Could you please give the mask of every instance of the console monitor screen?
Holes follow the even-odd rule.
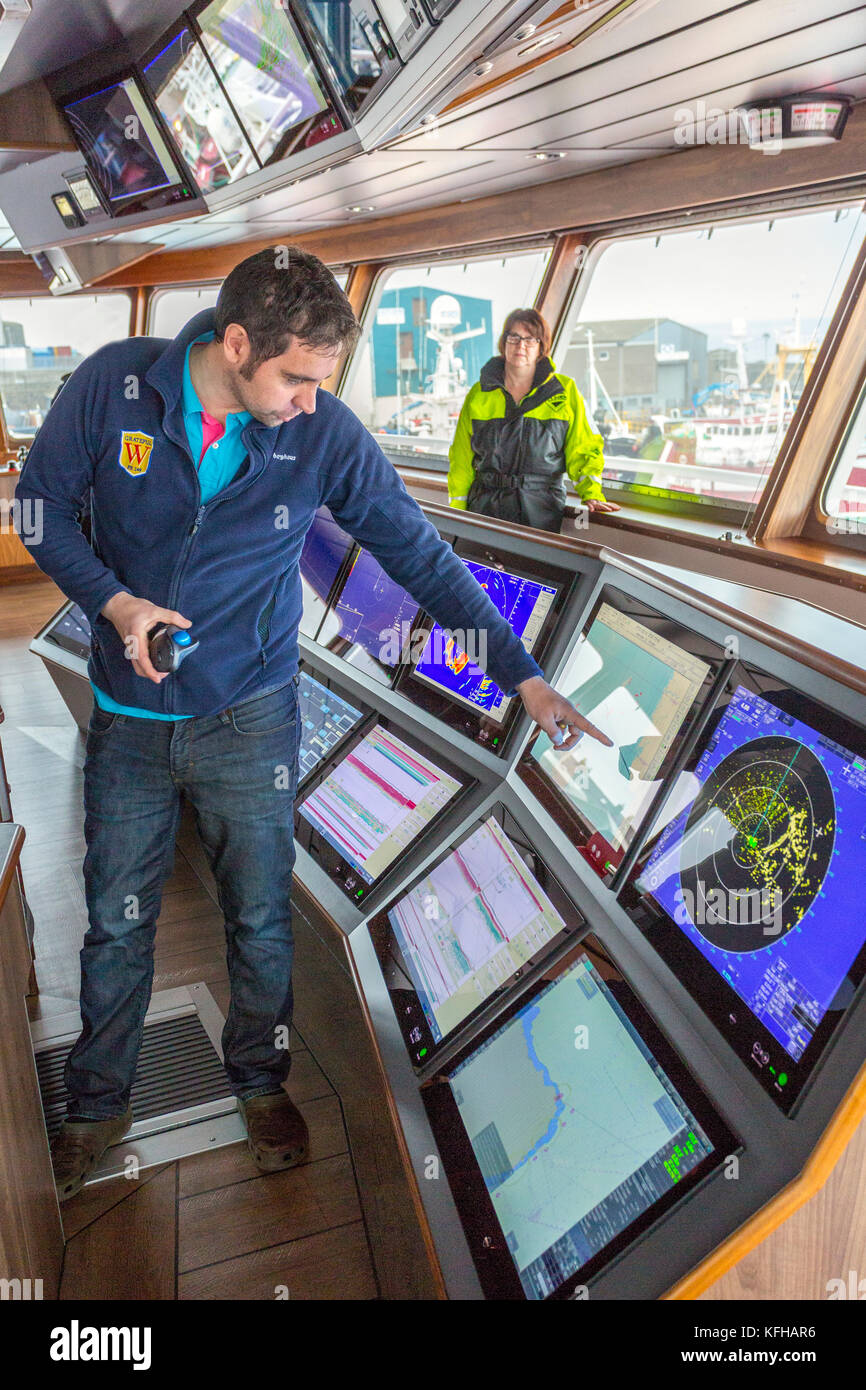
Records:
[[[325,861],[334,865],[336,879],[347,895],[358,901],[367,887],[376,883],[402,853],[418,839],[467,784],[379,723],[350,746],[331,770],[299,803],[299,838],[306,848],[313,832],[319,852],[323,843],[333,852]],[[303,834],[303,823],[310,829]]]
[[[675,815],[649,840],[623,901],[783,1109],[789,1109],[866,973],[866,916],[855,910],[866,871],[866,734],[850,721],[788,689],[758,691],[755,681],[737,680],[672,795],[680,798]]]
[[[354,544],[352,538],[339,527],[326,507],[320,507],[316,513],[303,545],[300,562],[303,597],[303,611],[300,628],[305,635],[316,638],[328,607],[328,600],[344,562]]]
[[[502,807],[498,807],[421,876],[410,890],[379,913],[369,926],[410,1054],[417,1065],[426,1067],[439,1044],[531,966],[549,955],[552,946],[584,924],[584,919],[537,856],[525,834]]]
[[[541,1300],[566,1295],[583,1284],[724,1160],[738,1144],[651,1021],[598,942],[588,937],[513,1005],[504,1023],[493,1024],[481,1043],[465,1051],[439,1084],[426,1088],[434,1131],[487,1295]],[[445,1104],[434,1093],[450,1091]]]
[[[390,670],[398,664],[402,650],[408,643],[419,605],[398,583],[390,578],[376,559],[367,551],[359,549],[334,603],[333,612],[339,626],[337,638],[352,645],[344,657],[354,664],[352,648],[359,648],[373,660],[369,663],[360,662],[367,670],[371,665],[381,672],[380,664]]]
[[[87,618],[82,609],[76,604],[72,604],[59,616],[44,634],[45,639],[54,643],[65,650],[88,661],[91,645],[91,629]]]
[[[316,769],[358,725],[366,713],[345,700],[303,670],[300,674],[298,689],[299,715],[301,726],[301,739],[299,755],[299,785],[303,783]]]
[[[703,650],[703,640],[676,628],[677,642],[668,635],[674,625],[659,615],[649,615],[652,627],[612,603],[602,602],[554,684],[581,713],[614,741],[610,748],[585,735],[571,751],[556,752],[547,733],[539,732],[528,749],[521,774],[529,767],[530,775],[524,777],[549,803],[551,794],[565,815],[566,828],[576,830],[578,842],[586,843],[605,860],[601,868],[614,869],[636,833],[671,764],[683,730],[714,670],[713,664],[694,653],[697,645]]]
[[[135,78],[131,77],[64,105],[63,109],[74,130],[79,147],[89,168],[116,212],[123,211],[126,201],[160,197],[153,206],[193,195],[186,187],[157,123]]]
[[[506,696],[473,659],[434,622],[413,673],[415,677],[444,691],[453,699],[501,724],[513,697]],[[488,595],[501,615],[505,618],[528,652],[532,652],[557,593],[556,587],[464,558],[463,563]]]

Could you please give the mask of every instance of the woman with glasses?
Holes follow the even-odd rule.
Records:
[[[566,498],[565,473],[569,476],[581,501],[592,511],[618,511],[617,504],[605,501],[600,482],[603,466],[603,440],[589,422],[582,398],[572,378],[557,373],[548,355],[551,337],[546,320],[533,309],[517,309],[507,315],[498,346],[499,355],[488,360],[462,406],[449,456],[449,505],[558,533],[561,527]]]

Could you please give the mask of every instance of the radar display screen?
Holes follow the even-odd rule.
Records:
[[[466,652],[438,624],[434,622],[414,671],[415,677],[431,683],[445,691],[454,699],[482,713],[494,721],[501,722],[511,701]],[[467,559],[463,559],[464,564],[523,643],[527,651],[531,653],[556,596],[557,588]]]
[[[79,606],[73,603],[62,612],[44,634],[45,639],[54,643],[62,649],[87,661],[90,655],[91,639],[91,629],[87,617]]]
[[[693,714],[703,703],[721,656],[720,650],[626,595],[608,591],[554,683],[585,717],[614,741],[610,748],[587,736],[568,752],[557,752],[547,734],[540,731],[527,748],[519,774],[557,814],[557,818],[602,876],[616,869],[670,769]]]
[[[725,1160],[739,1145],[658,1030],[597,940],[588,936],[528,990],[482,1036],[422,1092],[486,1296],[535,1300],[567,1297],[587,1282]]]
[[[866,972],[866,918],[851,911],[866,872],[866,767],[863,732],[841,716],[789,691],[759,692],[737,683],[693,764],[671,793],[679,803],[643,853],[623,901],[744,1057],[782,1108],[789,1110]]]
[[[296,832],[299,842],[324,864],[346,895],[359,903],[395,862],[421,837],[466,787],[468,780],[409,744],[379,721],[367,732],[362,732],[297,805]]]
[[[298,694],[301,725],[301,740],[299,756],[299,785],[304,782],[355,728],[365,716],[365,711],[358,709],[303,670],[299,679]]]
[[[441,1044],[511,984],[584,923],[584,919],[534,849],[530,839],[504,807],[499,804],[418,878],[412,888],[378,913],[368,924],[411,1058],[418,1067],[426,1067]]]
[[[310,638],[316,638],[327,610],[328,601],[344,562],[354,545],[352,538],[339,527],[326,507],[322,507],[317,510],[304,542],[300,559],[300,569],[303,597],[303,611],[299,629]]]

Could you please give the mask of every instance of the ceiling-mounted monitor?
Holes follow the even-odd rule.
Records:
[[[372,0],[282,0],[301,26],[321,66],[342,103],[348,117],[355,117],[376,98],[402,66],[398,53]]]
[[[106,86],[63,100],[61,109],[69,122],[90,174],[99,186],[111,215],[116,216],[170,207],[194,199],[196,195],[186,174],[175,159],[157,114],[152,109],[138,78],[132,73]]]
[[[261,165],[276,161],[342,131],[344,126],[321,79],[309,49],[286,9],[276,0],[214,0],[195,11],[194,22],[205,53]]]
[[[682,772],[677,776],[620,897],[623,905],[782,1111],[791,1111],[866,980],[866,917],[858,907],[866,864],[866,729],[752,666],[738,662]]]

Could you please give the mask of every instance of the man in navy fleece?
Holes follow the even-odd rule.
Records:
[[[322,504],[443,627],[486,631],[489,674],[565,750],[585,732],[604,738],[552,687],[476,582],[421,512],[367,430],[339,399],[316,391],[357,338],[357,324],[348,301],[322,262],[293,248],[275,247],[243,260],[224,281],[216,307],[196,315],[173,340],[140,337],[110,344],[87,357],[64,386],[31,448],[16,494],[42,509],[42,536],[33,558],[87,614],[93,633],[88,671],[95,694],[85,762],[85,880],[90,924],[81,953],[81,1033],[66,1062],[67,1118],[52,1148],[59,1199],[73,1196],[101,1155],[132,1123],[129,1100],[152,982],[154,936],[164,882],[171,872],[181,793],[190,801],[219,889],[226,925],[231,998],[223,1039],[225,1069],[246,1122],[252,1156],[265,1171],[292,1165],[307,1156],[307,1125],[282,1087],[290,1066],[289,1052],[274,1046],[275,1030],[291,1022],[293,814],[300,730],[297,712],[298,630],[302,601],[298,562],[307,529]],[[201,645],[167,681],[148,659],[147,634],[159,621],[192,628]],[[87,543],[77,520],[90,503],[91,541]],[[292,769],[289,790],[273,772],[279,765]]]

